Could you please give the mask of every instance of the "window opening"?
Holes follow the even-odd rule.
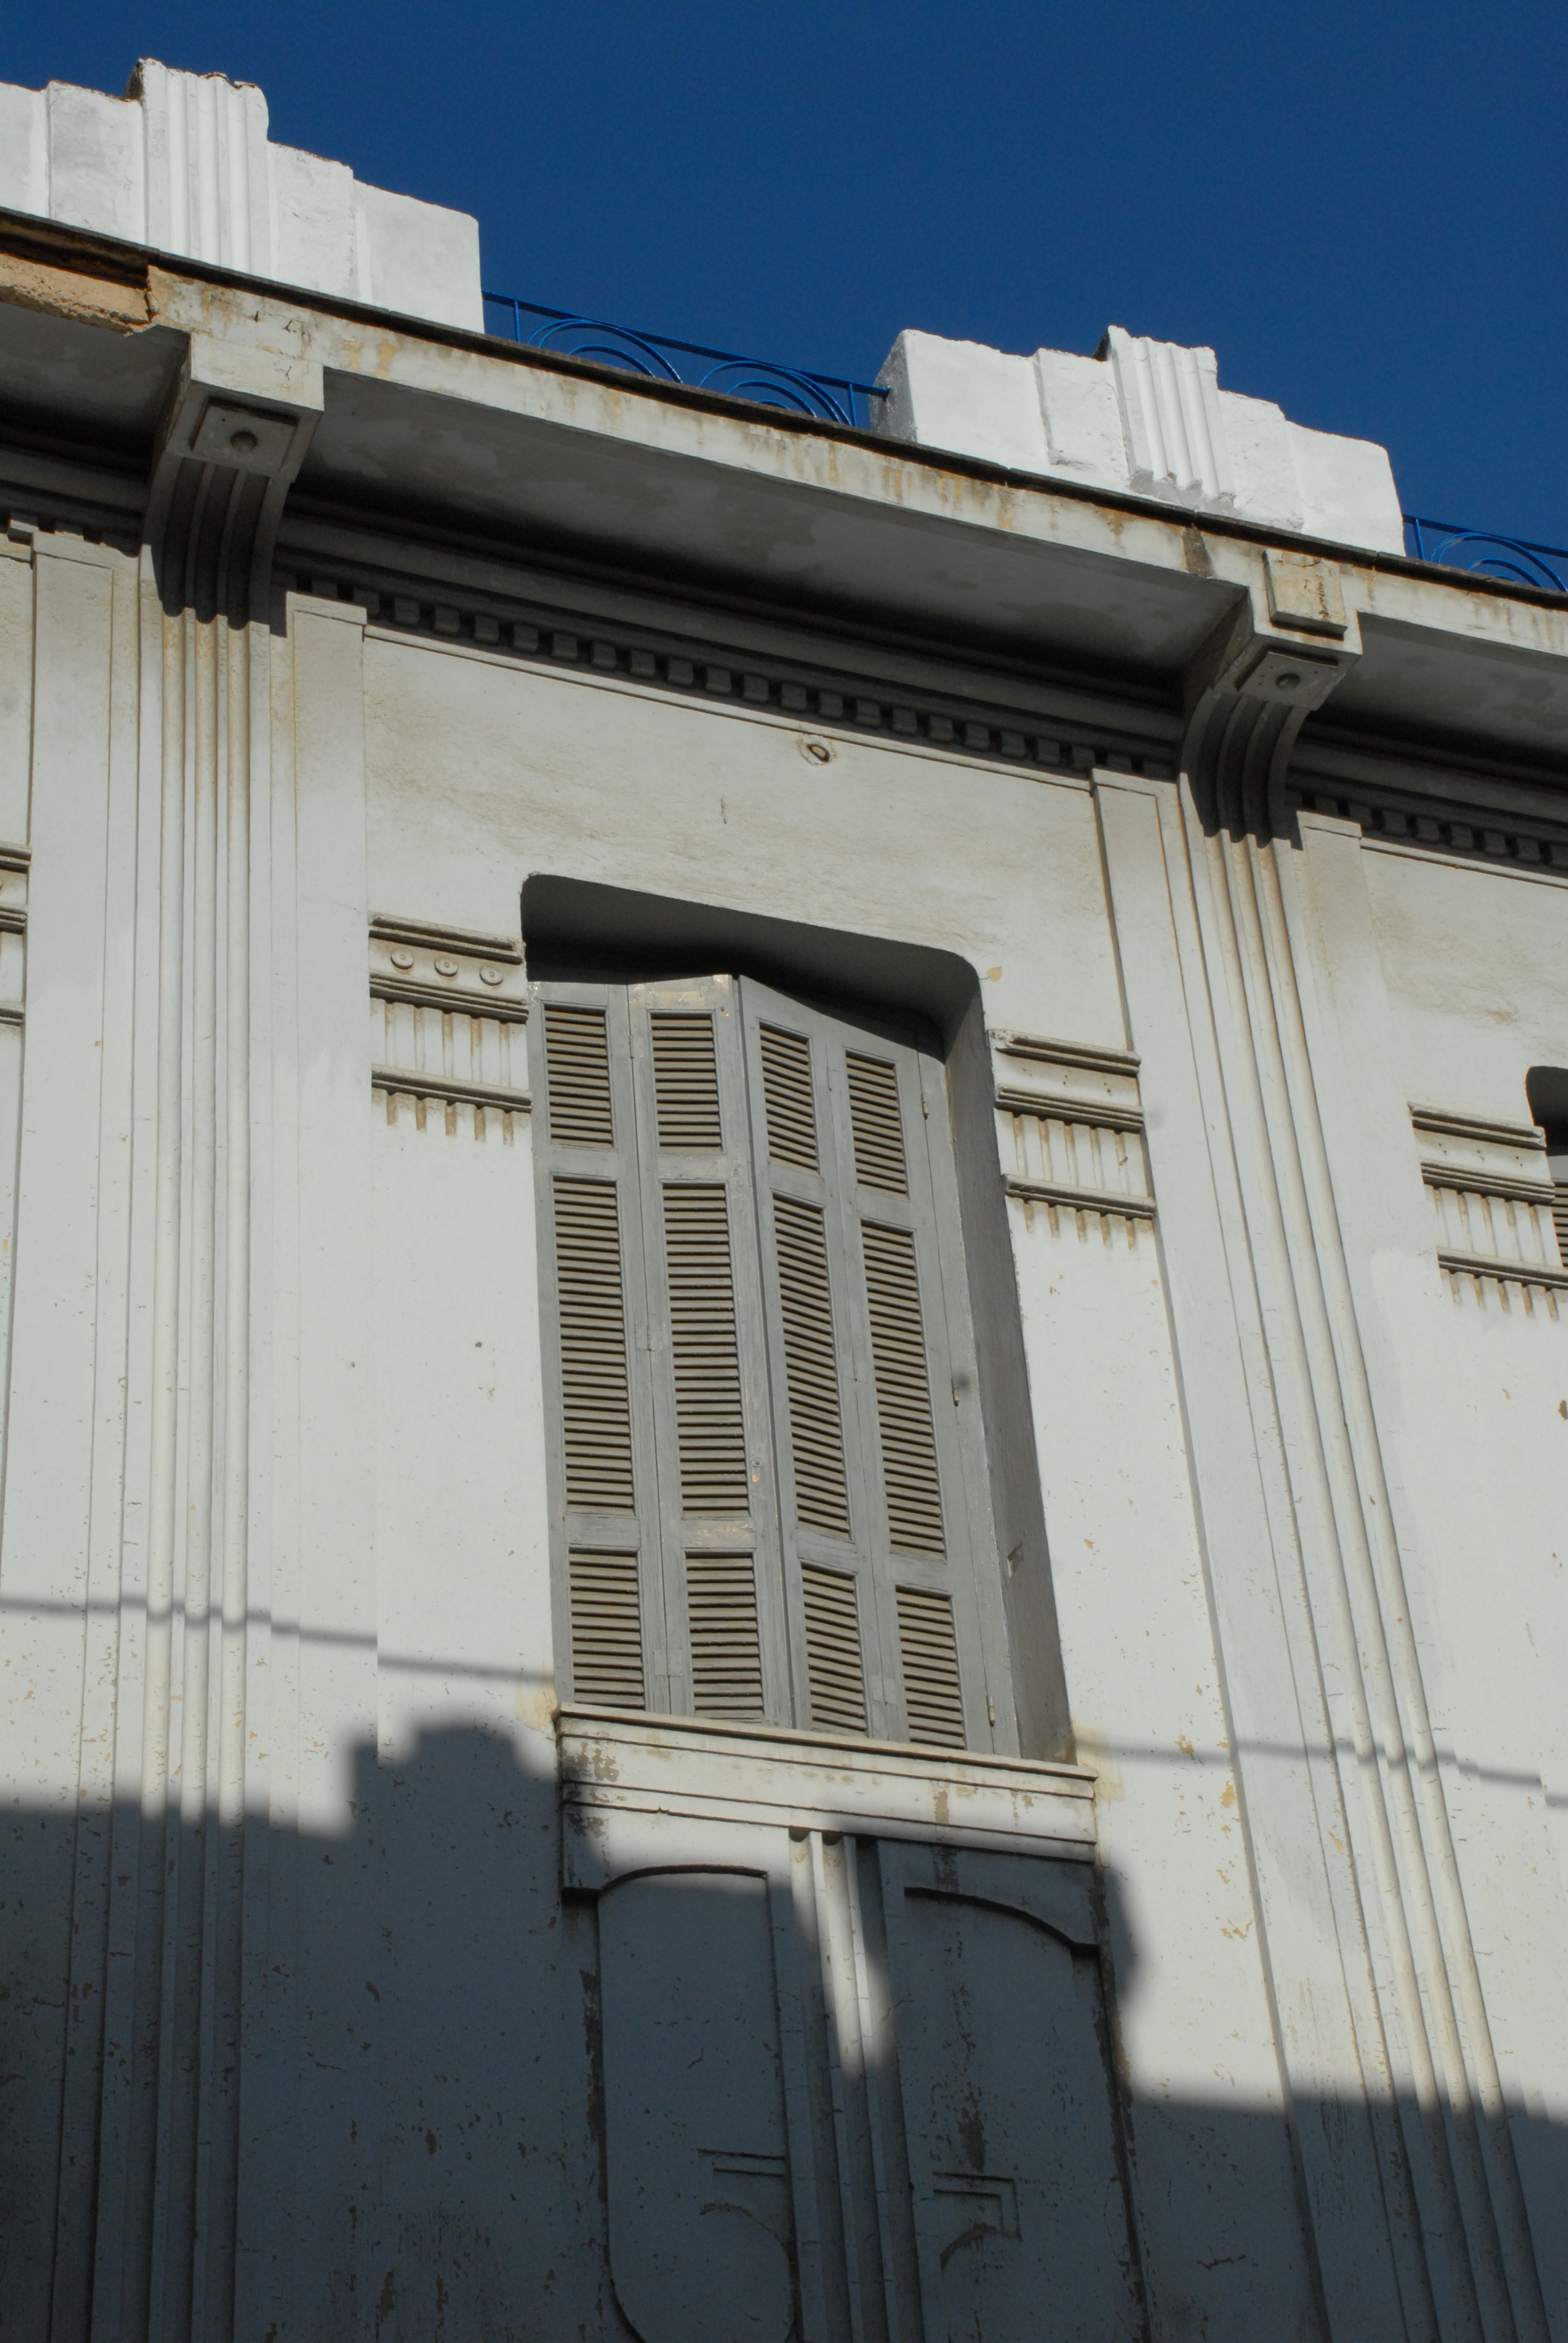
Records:
[[[553,1371],[551,1474],[570,1695],[579,1701],[732,1720],[763,1721],[950,1747],[990,1746],[1001,1654],[984,1648],[975,1567],[993,1567],[988,1495],[965,1471],[952,1408],[966,1329],[950,1312],[960,1239],[939,1212],[930,1148],[948,1144],[944,1087],[921,1041],[788,999],[747,978],[545,986],[533,1030],[547,1347]]]

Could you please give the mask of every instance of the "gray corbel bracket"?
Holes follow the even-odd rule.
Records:
[[[1283,779],[1304,717],[1323,705],[1362,656],[1357,612],[1347,603],[1337,564],[1293,556],[1287,573],[1279,558],[1259,549],[1250,566],[1244,592],[1191,662],[1183,684],[1187,719],[1181,760],[1204,830],[1265,839],[1291,826],[1283,800]]]
[[[189,609],[204,619],[224,615],[234,626],[267,616],[273,554],[286,497],[302,464],[323,408],[323,374],[319,364],[294,353],[231,345],[195,333],[168,404],[153,468],[143,535],[152,553],[162,601],[168,611]]]

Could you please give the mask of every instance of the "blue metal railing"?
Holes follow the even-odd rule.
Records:
[[[1568,592],[1568,550],[1423,518],[1404,515],[1407,548],[1413,558],[1561,592]]]
[[[683,383],[857,428],[871,428],[877,403],[890,396],[882,386],[799,369],[618,326],[576,313],[551,308],[510,296],[486,292],[487,328],[530,347],[591,359],[658,380]],[[492,323],[492,312],[506,322]]]

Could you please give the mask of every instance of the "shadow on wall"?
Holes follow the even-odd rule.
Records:
[[[5,2135],[0,2287],[7,2343],[74,2343],[93,2335],[468,2343],[639,2336],[649,2343],[787,2343],[805,2328],[829,2334],[883,2335],[889,2315],[928,2343],[1111,2343],[1143,2335],[1277,2343],[1327,2332],[1288,2128],[1282,2116],[1166,2101],[1119,2108],[1106,2058],[1100,1959],[1007,1887],[1007,1873],[1081,1871],[1021,1857],[981,1856],[966,1886],[948,1857],[859,1844],[859,1909],[873,1959],[857,2097],[853,2058],[799,2063],[788,2031],[824,2022],[792,1996],[786,1936],[761,1878],[742,1872],[642,1875],[592,1903],[562,1901],[551,1746],[463,1726],[430,1730],[403,1758],[355,1757],[351,1830],[337,1838],[251,1825],[239,1835],[153,1830],[129,1810],[73,1819],[15,1809],[5,1828],[1,2024]],[[1568,2134],[1524,2117],[1514,2127],[1535,2203],[1568,2204]],[[1388,2213],[1375,2202],[1337,2211],[1363,2227],[1369,2264],[1385,2262]],[[1112,1878],[1102,1880],[1121,1993],[1137,1986]],[[1130,2164],[1140,2209],[1137,2249],[1128,2247],[1121,2181]],[[801,2296],[818,2265],[841,2273],[814,2306]],[[1351,2106],[1320,2112],[1348,2136],[1366,2120]],[[879,2198],[874,2166],[914,2181]],[[800,2142],[811,2137],[820,2169],[802,2178]],[[803,2253],[800,2207],[819,2232]]]

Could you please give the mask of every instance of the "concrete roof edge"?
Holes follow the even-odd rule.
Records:
[[[991,461],[859,429],[690,386],[658,381],[597,362],[534,348],[489,334],[446,326],[123,241],[32,215],[0,210],[0,252],[65,266],[75,262],[85,276],[124,284],[146,284],[151,271],[220,288],[293,298],[326,317],[357,324],[376,324],[424,343],[485,356],[546,374],[589,381],[650,403],[759,423],[790,435],[852,446],[883,457],[896,447],[901,459],[929,470],[1132,516],[1203,537],[1316,555],[1363,569],[1551,609],[1568,610],[1568,594],[1332,540],[1228,515],[1197,514],[1162,500],[1001,466]]]

